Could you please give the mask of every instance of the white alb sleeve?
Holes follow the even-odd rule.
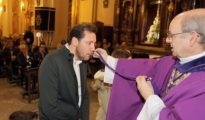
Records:
[[[160,96],[154,95],[153,95],[149,97],[146,101],[140,113],[137,118],[137,120],[159,120],[160,111],[165,107],[166,107],[164,103],[159,97]]]
[[[106,66],[105,67],[104,82],[107,83],[112,84],[113,83],[114,75],[115,73]],[[106,61],[108,65],[114,69],[115,71],[117,63],[117,61],[119,60],[111,56],[108,56]]]

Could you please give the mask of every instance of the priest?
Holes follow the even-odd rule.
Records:
[[[102,59],[100,60],[106,64],[104,81],[113,84],[111,96],[109,100],[109,106],[106,120],[205,120],[205,115],[203,111],[205,111],[205,65],[205,9],[196,9],[184,12],[178,15],[171,21],[168,32],[166,42],[170,44],[172,55],[163,57],[158,60],[148,59],[133,59],[129,60],[125,59],[116,59],[108,56],[105,50],[97,48],[93,56]]]

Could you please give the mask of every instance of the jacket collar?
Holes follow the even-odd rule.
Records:
[[[65,47],[60,48],[60,51],[61,49],[64,55],[69,61],[73,61],[74,55],[75,54],[72,54],[68,48],[64,46]]]
[[[175,66],[178,71],[182,73],[188,72],[192,72],[205,71],[205,65],[204,60],[205,62],[205,56],[203,56],[201,57],[196,59],[184,64],[180,64],[178,60],[175,65]]]

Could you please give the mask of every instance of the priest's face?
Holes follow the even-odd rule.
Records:
[[[170,44],[171,49],[173,56],[175,56],[179,58],[182,58],[190,56],[190,46],[188,40],[189,42],[190,36],[190,32],[183,32],[181,29],[181,25],[180,20],[181,22],[181,16],[177,16],[179,17],[174,18],[172,22],[170,24],[169,29],[169,33],[168,31],[166,42]]]
[[[89,60],[90,56],[91,58],[95,50],[96,37],[95,33],[89,32],[90,31],[86,31],[84,32],[85,36],[79,40],[78,41],[76,48],[76,55],[79,60]]]

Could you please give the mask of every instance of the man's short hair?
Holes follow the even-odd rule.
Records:
[[[83,24],[78,24],[74,26],[70,32],[70,34],[68,38],[67,42],[70,44],[73,37],[75,37],[79,40],[84,37],[85,34],[83,33],[86,31],[91,32],[96,34],[97,32],[97,28],[94,24],[88,23],[81,23]]]
[[[205,15],[203,14],[195,14],[191,15],[188,15],[183,18],[181,22],[181,26],[182,32],[190,32],[194,31],[198,33],[199,35],[200,33],[201,41],[202,44],[205,43],[205,26],[204,28],[205,24]]]
[[[125,49],[116,49],[112,52],[112,56],[116,58],[127,58],[131,57],[131,54],[129,50]]]

